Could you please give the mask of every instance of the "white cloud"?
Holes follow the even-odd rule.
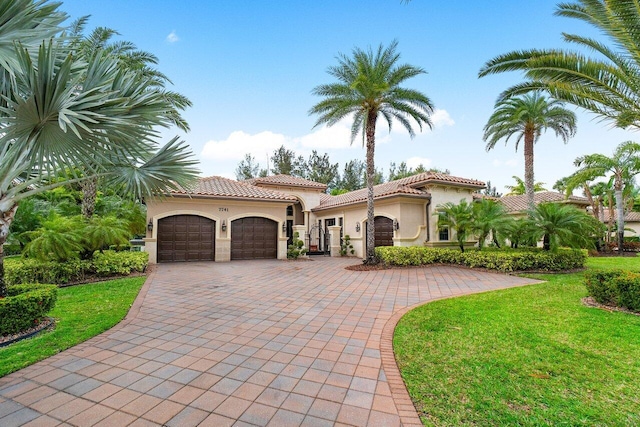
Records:
[[[452,119],[447,111],[442,109],[435,109],[431,117],[432,122],[434,128],[437,128],[447,126],[453,126],[456,122]]]
[[[180,40],[180,39],[176,33],[175,30],[172,30],[166,38],[166,41],[170,43],[174,43]]]
[[[432,163],[432,160],[428,158],[422,157],[418,157],[414,156],[414,157],[407,158],[406,163],[409,168],[415,168],[420,165],[422,165],[426,168],[430,167]]]
[[[324,126],[315,130],[311,133],[295,139],[302,147],[320,150],[325,149],[342,149],[352,147],[351,140],[350,120],[343,120],[330,127]],[[358,146],[360,137],[357,137],[352,146]]]
[[[234,131],[224,140],[219,141],[211,140],[204,145],[201,155],[204,159],[219,160],[242,160],[247,152],[259,159],[263,158],[267,153],[271,155],[273,151],[284,145],[288,148],[293,148],[290,140],[287,136],[268,131],[264,131],[254,135],[249,134],[242,131]]]

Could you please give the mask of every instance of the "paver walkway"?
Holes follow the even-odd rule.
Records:
[[[130,315],[118,326],[78,346],[0,379],[0,426],[138,426],[155,425],[182,426],[268,426],[327,425],[386,426],[411,425],[419,422],[394,364],[390,340],[394,326],[403,311],[416,304],[438,298],[527,284],[534,280],[450,267],[434,267],[361,272],[345,271],[344,266],[356,263],[353,259],[317,258],[309,262],[251,261],[159,265],[143,289]]]

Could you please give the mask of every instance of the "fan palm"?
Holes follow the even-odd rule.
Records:
[[[523,71],[528,81],[509,88],[501,96],[501,100],[531,91],[545,90],[555,98],[581,107],[606,120],[611,120],[620,128],[632,127],[640,128],[640,57],[638,53],[640,16],[640,10],[636,1],[622,0],[579,0],[559,4],[555,14],[559,16],[577,19],[595,28],[598,34],[602,34],[608,39],[604,41],[590,37],[573,34],[564,34],[564,40],[586,50],[597,54],[592,58],[578,51],[558,49],[534,49],[510,52],[496,57],[487,62],[479,72],[479,76],[512,71]]]
[[[461,199],[460,203],[456,204],[450,202],[437,206],[437,211],[433,214],[438,216],[437,227],[449,227],[454,233],[459,246],[462,252],[464,252],[464,244],[467,240],[467,237],[473,232],[474,226],[474,217],[473,206],[464,199]]]
[[[554,100],[549,100],[539,93],[535,92],[518,97],[501,100],[496,103],[495,110],[485,126],[483,139],[487,142],[486,151],[493,149],[498,141],[504,138],[506,144],[512,136],[516,136],[515,148],[517,149],[520,142],[524,139],[525,187],[529,209],[534,209],[534,144],[545,130],[551,129],[566,143],[576,132],[576,118],[574,113],[564,108],[561,102]]]
[[[314,126],[325,124],[331,126],[348,117],[352,117],[351,136],[352,144],[358,134],[362,133],[364,146],[366,139],[367,205],[367,223],[366,262],[375,263],[374,244],[374,196],[373,189],[376,172],[374,162],[376,124],[380,116],[386,121],[390,129],[395,118],[409,133],[412,139],[415,135],[410,118],[422,129],[423,125],[432,126],[429,115],[433,112],[433,106],[429,98],[419,91],[400,87],[406,80],[424,73],[422,68],[404,64],[399,64],[400,54],[396,52],[398,42],[394,41],[386,48],[380,45],[376,51],[354,48],[351,57],[341,54],[338,58],[338,65],[329,68],[328,73],[337,79],[336,83],[320,85],[313,89],[313,94],[325,98],[310,109],[310,113],[319,116]]]
[[[631,183],[636,175],[640,173],[640,144],[630,141],[619,144],[611,157],[600,154],[594,154],[577,157],[574,163],[579,169],[567,180],[567,192],[572,191],[582,180],[609,176],[610,182],[613,186],[616,204],[617,234],[618,249],[621,254],[623,249],[624,225],[624,203],[623,192],[628,183]]]
[[[0,216],[0,297],[6,295],[2,257],[2,249],[19,202],[29,196],[69,183],[95,177],[102,177],[125,191],[138,197],[188,185],[197,174],[196,163],[186,145],[176,138],[160,148],[155,140],[159,133],[158,127],[168,127],[174,124],[173,108],[163,92],[155,89],[149,79],[141,79],[135,72],[122,69],[113,57],[100,53],[87,60],[72,55],[65,37],[54,37],[41,41],[34,58],[32,46],[25,46],[21,33],[32,34],[44,20],[44,10],[59,20],[55,8],[47,7],[39,14],[14,9],[32,3],[24,0],[5,0],[0,8],[0,46],[5,33],[10,33],[14,40],[23,42],[10,51],[11,59],[0,60],[0,73],[11,78],[3,81],[0,108]],[[42,32],[43,37],[50,37],[51,28],[48,24]],[[84,170],[84,176],[76,175],[75,170]]]

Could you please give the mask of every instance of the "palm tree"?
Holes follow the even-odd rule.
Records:
[[[512,71],[523,71],[529,81],[513,86],[501,94],[501,100],[532,91],[545,90],[555,98],[581,107],[605,119],[612,120],[618,128],[640,127],[640,55],[638,55],[640,10],[636,2],[625,0],[579,0],[559,4],[555,15],[576,19],[596,28],[594,33],[606,36],[605,41],[574,34],[563,34],[565,41],[578,46],[582,51],[558,49],[534,49],[510,52],[496,57],[487,62],[479,72],[479,76]],[[596,52],[596,57],[585,56],[584,51]]]
[[[529,212],[527,221],[529,222],[529,237],[538,241],[541,237],[543,241],[543,250],[555,250],[561,246],[567,246],[577,248],[593,247],[593,236],[598,234],[597,227],[601,225],[591,216],[584,212],[570,205],[555,203],[541,203],[536,206],[534,210]]]
[[[555,100],[548,100],[538,92],[517,97],[501,100],[496,103],[495,109],[484,128],[484,141],[488,141],[486,147],[487,151],[493,149],[498,141],[504,138],[506,144],[512,136],[516,134],[516,152],[520,141],[524,140],[525,178],[525,186],[529,209],[534,209],[534,144],[545,130],[551,129],[566,143],[576,132],[576,118],[574,113],[564,108],[562,103]]]
[[[30,0],[5,0],[0,8],[0,49],[3,53],[0,60],[0,74],[5,77],[0,88],[0,215],[0,298],[6,295],[3,264],[3,247],[20,201],[32,195],[66,184],[96,177],[100,177],[121,190],[138,198],[155,193],[165,193],[171,188],[188,187],[198,172],[188,147],[176,137],[161,148],[156,141],[160,127],[168,127],[175,123],[174,108],[162,91],[154,89],[154,84],[132,71],[122,69],[113,57],[100,53],[87,61],[71,54],[66,37],[51,37],[53,25],[60,20],[59,4],[48,5],[38,1],[33,8]],[[13,43],[13,50],[6,48],[7,36],[22,44]],[[85,170],[84,176],[77,175],[76,170]],[[31,40],[40,45],[27,45]]]
[[[336,83],[320,85],[313,89],[313,94],[325,98],[310,109],[310,113],[320,116],[314,126],[324,124],[331,126],[348,117],[352,117],[351,136],[352,144],[358,134],[362,133],[364,146],[366,138],[367,190],[367,222],[366,263],[375,263],[374,244],[374,196],[373,189],[376,172],[374,163],[375,135],[377,119],[381,116],[387,123],[390,129],[395,118],[409,133],[413,139],[415,133],[409,119],[413,119],[421,130],[424,123],[431,129],[432,124],[429,115],[434,111],[430,99],[419,91],[400,87],[406,80],[424,73],[424,69],[406,64],[399,64],[400,54],[396,52],[397,41],[393,41],[388,47],[379,46],[377,51],[354,48],[351,58],[341,53],[338,57],[338,65],[329,68],[328,73],[337,79]]]
[[[635,175],[640,174],[640,144],[630,141],[621,143],[614,151],[614,155],[610,157],[600,154],[595,154],[580,156],[574,161],[574,165],[581,168],[574,173],[568,181],[567,192],[570,192],[574,188],[574,182],[579,182],[584,177],[604,177],[608,175],[613,186],[615,197],[617,225],[617,240],[619,253],[623,252],[624,230],[624,202],[623,193],[627,183],[631,183]]]
[[[472,228],[478,237],[478,245],[480,250],[482,249],[488,236],[491,234],[494,242],[496,246],[500,247],[497,235],[503,228],[506,213],[504,205],[495,200],[489,199],[483,199],[473,205],[473,217]]]
[[[516,185],[506,185],[505,188],[510,191],[504,196],[522,195],[526,194],[525,183],[522,179],[517,176],[511,176],[516,181]],[[535,182],[534,185],[534,192],[543,191],[548,191],[544,187],[545,183],[541,182]]]
[[[454,233],[459,246],[462,252],[464,252],[464,244],[467,240],[467,237],[473,232],[474,222],[474,217],[473,206],[464,199],[461,199],[460,203],[456,204],[450,202],[437,206],[437,211],[433,214],[438,216],[437,227],[449,227]]]

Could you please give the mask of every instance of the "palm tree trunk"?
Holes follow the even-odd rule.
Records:
[[[367,181],[367,205],[366,250],[366,255],[365,264],[376,264],[374,247],[375,243],[374,212],[374,192],[375,166],[374,162],[375,140],[376,115],[372,111],[368,115],[366,125],[366,159]]]
[[[6,211],[0,211],[0,298],[3,298],[7,296],[7,287],[4,278],[5,278],[4,269],[4,250],[3,246],[7,239],[9,233],[9,229],[19,205],[15,204]]]
[[[87,219],[91,219],[94,214],[97,194],[97,178],[94,177],[81,181],[80,185],[83,193],[81,208],[82,215]]]
[[[528,208],[531,212],[535,209],[534,192],[534,152],[533,154],[534,147],[534,134],[533,129],[525,131],[524,140],[524,151],[525,173],[525,192],[526,190]]]
[[[611,242],[611,236],[613,228],[614,212],[613,203],[613,199],[611,193],[609,193],[608,198],[608,206],[609,216],[607,234],[607,242]]]
[[[551,247],[550,242],[550,235],[548,234],[544,234],[543,239],[543,250],[545,251],[549,251]]]
[[[623,254],[624,238],[624,211],[622,190],[616,183],[615,194],[616,203],[617,219],[617,236],[618,252],[621,256]]]

